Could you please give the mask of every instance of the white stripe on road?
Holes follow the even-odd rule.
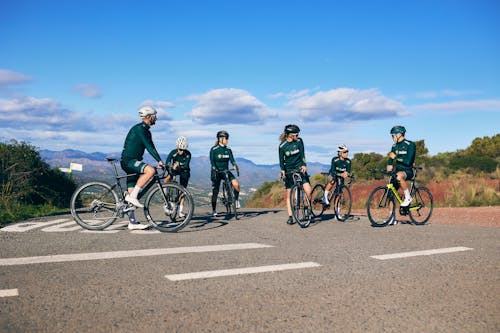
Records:
[[[17,296],[19,295],[18,290],[19,289],[3,289],[5,290],[0,290],[0,297],[10,297]]]
[[[267,248],[274,246],[268,245],[255,243],[243,243],[239,244],[230,244],[206,246],[168,248],[152,249],[104,252],[90,253],[68,254],[43,256],[31,257],[11,258],[0,259],[0,266],[24,265],[28,264],[49,263],[76,261],[96,260],[121,258],[138,257],[177,254],[207,252],[237,250]]]
[[[384,260],[402,258],[418,256],[430,255],[448,253],[464,251],[473,250],[472,248],[462,247],[452,247],[450,248],[433,249],[429,250],[417,251],[398,253],[382,255],[376,255],[370,257],[379,260]]]
[[[207,271],[188,273],[168,275],[164,276],[168,279],[172,281],[177,281],[195,279],[211,278],[216,277],[229,276],[245,274],[249,274],[266,272],[281,271],[286,270],[308,268],[321,266],[320,264],[313,262],[302,262],[304,263],[299,263],[276,265],[263,266],[255,267],[251,267],[232,269],[219,270]]]

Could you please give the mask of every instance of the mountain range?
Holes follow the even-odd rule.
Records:
[[[78,184],[83,183],[93,180],[99,180],[109,182],[114,182],[114,173],[111,164],[104,159],[107,157],[120,158],[120,152],[108,153],[97,152],[89,153],[76,150],[67,149],[62,151],[40,150],[40,157],[53,168],[69,168],[70,163],[78,163],[83,165],[82,171],[72,171],[72,177]],[[243,158],[235,158],[240,170],[239,181],[242,189],[241,193],[243,197],[250,195],[265,182],[278,180],[280,169],[279,164],[267,165],[262,165],[256,164],[250,160]],[[211,183],[210,178],[210,162],[208,156],[201,156],[197,157],[193,156],[190,164],[191,170],[190,187],[196,192],[210,194]],[[308,163],[308,172],[311,176],[329,170],[329,165],[313,162]],[[145,154],[145,161],[154,165],[157,163],[147,154]],[[119,172],[123,173],[118,162],[117,167]]]

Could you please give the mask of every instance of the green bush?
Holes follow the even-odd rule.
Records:
[[[61,172],[50,168],[48,164],[42,160],[37,150],[32,146],[24,142],[13,141],[6,143],[0,143],[0,224],[26,218],[45,215],[68,207],[71,195],[76,188],[76,184],[71,179]]]

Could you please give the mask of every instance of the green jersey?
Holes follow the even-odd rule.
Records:
[[[149,131],[150,126],[143,122],[141,122],[133,126],[129,131],[127,135],[125,140],[124,145],[121,156],[122,160],[137,160],[142,161],[144,152],[146,149],[156,161],[160,162],[161,158],[154,145],[152,140],[152,136],[150,130]]]
[[[229,147],[219,144],[215,146],[210,150],[210,161],[212,169],[217,171],[228,170],[230,161],[233,166],[236,166],[235,160],[232,151]]]
[[[180,172],[189,172],[190,170],[190,166],[191,154],[188,150],[184,150],[183,154],[179,154],[178,150],[174,148],[169,154],[166,160],[166,164],[168,165],[172,165],[177,162],[179,166],[177,170]]]
[[[405,140],[396,143],[392,145],[391,152],[396,153],[396,157],[394,160],[389,158],[388,165],[393,165],[396,161],[396,169],[400,168],[403,169],[407,169],[412,168],[415,160],[416,150],[416,146],[414,142],[405,139]]]
[[[351,171],[351,161],[348,157],[343,160],[339,157],[333,157],[331,163],[331,167],[329,173],[330,175],[335,176],[339,176],[344,172],[350,173]]]
[[[298,138],[298,140],[289,142],[286,140],[282,141],[279,146],[279,159],[280,167],[282,171],[289,172],[300,169],[302,166],[306,166],[306,161],[303,142],[301,138]]]

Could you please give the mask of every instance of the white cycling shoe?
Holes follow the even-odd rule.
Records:
[[[406,197],[402,203],[401,202],[401,207],[405,207],[409,206],[412,200],[412,198],[410,197]]]
[[[145,206],[141,204],[137,198],[132,198],[128,193],[125,197],[125,201],[130,203],[136,207],[141,208],[142,208]]]

